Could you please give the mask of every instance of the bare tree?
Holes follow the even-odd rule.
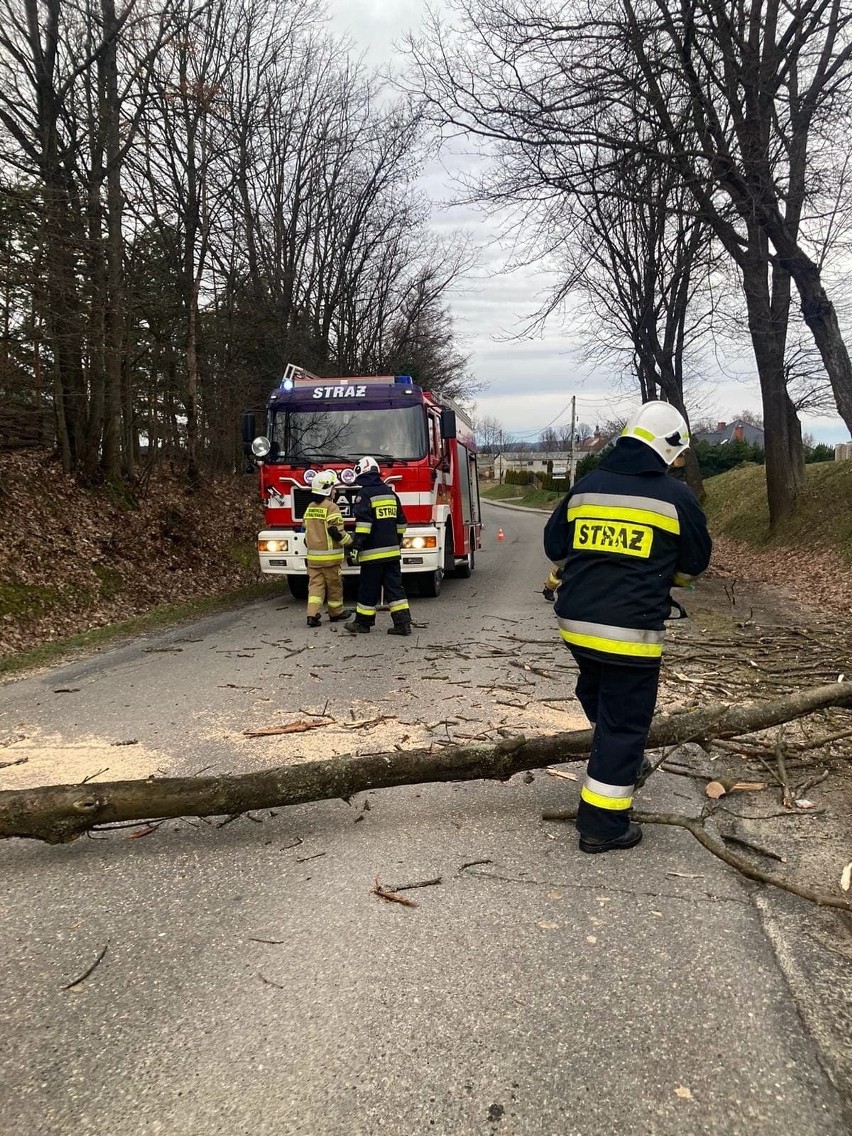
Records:
[[[707,227],[737,265],[742,279],[767,421],[767,486],[773,523],[790,513],[804,475],[799,422],[785,386],[785,351],[791,279],[799,290],[803,312],[830,376],[839,412],[852,424],[852,372],[835,313],[822,285],[820,265],[808,254],[805,203],[819,198],[822,173],[838,162],[831,145],[833,122],[850,86],[850,12],[837,0],[761,0],[748,6],[713,0],[608,0],[602,5],[586,0],[532,7],[525,0],[473,1],[456,6],[462,27],[457,36],[435,20],[425,41],[411,44],[418,90],[441,126],[465,130],[498,143],[501,163],[496,184],[519,189],[515,203],[535,209],[558,196],[585,200],[608,168],[613,182],[629,163],[664,164],[688,196],[688,212]],[[493,180],[486,188],[497,201]]]

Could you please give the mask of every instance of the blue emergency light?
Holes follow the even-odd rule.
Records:
[[[414,385],[412,376],[408,375],[396,375],[394,379],[394,383],[399,385],[412,386]]]
[[[279,385],[279,389],[286,391],[291,391],[294,387],[294,383],[292,378],[286,377],[281,380]]]

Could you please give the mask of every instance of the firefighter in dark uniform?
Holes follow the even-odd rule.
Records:
[[[382,593],[390,611],[393,625],[386,633],[403,636],[411,635],[410,610],[403,586],[400,563],[400,549],[407,522],[400,500],[392,488],[382,481],[378,464],[373,457],[364,457],[354,466],[360,491],[355,503],[355,531],[351,562],[360,564],[359,588],[354,619],[343,626],[353,634],[369,632],[375,623],[376,610]]]
[[[656,702],[666,619],[671,612],[670,587],[687,585],[710,564],[711,541],[702,509],[691,489],[665,472],[689,444],[688,426],[679,412],[667,403],[648,402],[631,418],[612,451],[593,472],[580,479],[554,511],[545,527],[544,550],[550,561],[566,560],[555,606],[562,638],[579,666],[576,694],[595,731],[576,821],[581,851],[592,853],[634,847],[641,839],[641,829],[628,817],[634,791],[651,770],[643,751]]]

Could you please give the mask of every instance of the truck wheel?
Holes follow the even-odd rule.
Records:
[[[308,595],[308,581],[306,576],[300,576],[291,574],[287,576],[287,582],[292,597],[298,600],[306,600]]]
[[[428,598],[435,598],[439,596],[441,592],[443,573],[440,568],[433,572],[417,574],[416,579],[420,596]]]

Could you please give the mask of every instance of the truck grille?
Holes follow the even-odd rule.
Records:
[[[293,514],[294,520],[301,520],[307,507],[310,502],[311,494],[309,489],[295,487],[293,491]],[[358,490],[343,490],[337,494],[336,502],[342,514],[345,518],[353,515],[353,502]]]

